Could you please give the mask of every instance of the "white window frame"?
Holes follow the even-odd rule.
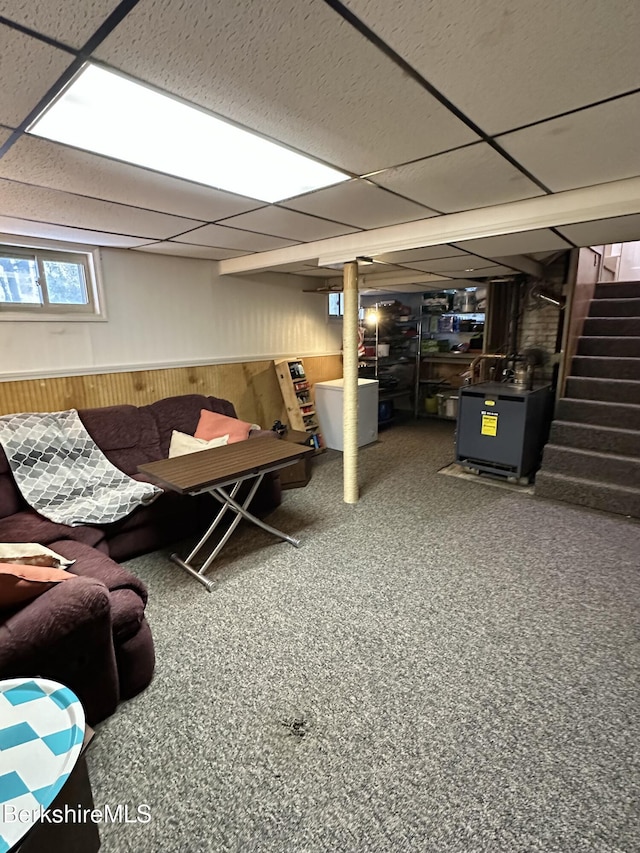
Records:
[[[44,240],[37,238],[26,238],[13,235],[0,234],[0,253],[19,257],[34,258],[39,270],[39,284],[43,302],[39,304],[12,303],[0,302],[0,321],[76,321],[105,321],[106,316],[100,269],[100,251],[97,247]],[[49,302],[42,262],[47,260],[67,262],[83,266],[88,303],[79,305]]]

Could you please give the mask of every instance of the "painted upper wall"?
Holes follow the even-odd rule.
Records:
[[[282,274],[254,274],[244,277],[219,277],[216,262],[105,248],[101,252],[101,268],[107,315],[106,322],[61,322],[1,321],[0,326],[0,379],[90,373],[235,361],[252,361],[290,355],[322,355],[340,352],[342,324],[328,319],[326,296],[301,292],[310,280]]]

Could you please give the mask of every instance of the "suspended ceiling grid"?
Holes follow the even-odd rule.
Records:
[[[273,0],[268,4],[207,0],[114,0],[0,1],[0,233],[219,260],[291,247],[423,220],[632,179],[640,175],[640,63],[636,46],[640,30],[640,6],[630,0],[602,0],[485,2],[408,0],[392,4],[384,0]],[[99,62],[339,168],[353,177],[348,182],[270,205],[29,136],[25,129],[39,109],[87,59]],[[415,274],[421,289],[427,281],[474,279],[526,270],[538,257],[575,246],[640,238],[640,198],[637,209],[620,216],[377,255],[381,273]],[[278,265],[281,271],[323,277],[336,272],[318,268],[316,258]]]

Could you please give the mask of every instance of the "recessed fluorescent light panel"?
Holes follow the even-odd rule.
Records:
[[[213,187],[271,203],[348,180],[348,175],[235,126],[208,113],[98,66],[87,64],[58,98],[53,101],[28,129],[29,133],[71,146]]]

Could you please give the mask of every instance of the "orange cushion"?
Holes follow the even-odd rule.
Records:
[[[0,608],[11,607],[32,600],[59,582],[71,579],[74,575],[64,570],[40,566],[6,563],[0,563]]]
[[[194,436],[199,439],[209,440],[229,434],[228,444],[232,444],[247,439],[252,425],[239,419],[202,409],[200,419],[196,430]]]

